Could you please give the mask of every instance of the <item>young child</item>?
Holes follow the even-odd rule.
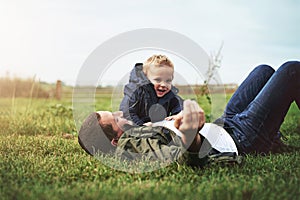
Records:
[[[123,99],[120,105],[120,110],[122,111],[125,118],[132,121],[137,125],[150,125],[154,122],[160,121],[169,116],[175,117],[176,114],[180,113],[183,107],[182,104],[183,100],[177,95],[178,89],[172,85],[172,83],[174,76],[174,64],[164,55],[154,55],[148,58],[144,64],[137,63],[130,74],[129,83],[125,85]]]

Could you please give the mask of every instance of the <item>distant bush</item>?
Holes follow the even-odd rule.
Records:
[[[0,97],[11,98],[23,97],[28,98],[46,98],[53,97],[55,92],[55,86],[54,84],[50,84],[43,82],[37,81],[36,82],[35,77],[31,78],[23,79],[25,78],[13,77],[13,78],[8,75],[4,77],[0,77]]]
[[[7,97],[11,98],[18,97],[42,98],[48,98],[50,95],[50,91],[45,89],[41,83],[37,81],[33,78],[31,79],[27,79],[4,77],[0,77],[0,97]]]

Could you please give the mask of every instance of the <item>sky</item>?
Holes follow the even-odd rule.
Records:
[[[221,57],[221,66],[217,72],[223,83],[240,83],[257,64],[269,64],[276,69],[284,62],[290,60],[300,60],[300,12],[300,2],[296,0],[255,0],[251,1],[241,0],[125,0],[88,0],[0,0],[0,76],[21,77],[27,78],[34,77],[39,80],[53,83],[58,79],[69,85],[74,85],[80,70],[86,60],[95,49],[106,41],[120,34],[130,31],[143,28],[153,28],[171,30],[186,36],[202,47],[209,56],[216,54],[222,44]],[[100,84],[113,84],[126,76],[136,62],[142,62],[150,55],[150,51],[142,51],[126,55],[118,60],[106,71],[107,75],[99,80]],[[173,59],[176,73],[189,81],[200,83],[202,79],[196,76],[192,78],[186,73],[195,74],[179,57],[166,54]]]

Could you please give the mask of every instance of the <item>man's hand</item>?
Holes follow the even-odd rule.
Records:
[[[199,134],[198,133],[200,129],[201,128],[202,128],[205,122],[205,115],[203,109],[199,107],[199,105],[194,101],[189,100],[185,100],[183,106],[184,106],[182,114],[182,117],[177,118],[174,123],[174,126],[183,133],[182,140],[184,144],[185,144],[189,151],[193,151],[194,152],[199,150],[200,149],[201,139]]]

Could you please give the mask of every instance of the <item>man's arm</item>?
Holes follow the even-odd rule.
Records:
[[[199,134],[198,133],[200,128],[202,128],[205,122],[205,115],[203,109],[199,107],[199,105],[194,101],[189,100],[185,100],[183,106],[183,108],[182,117],[175,120],[174,124],[177,129],[183,133],[182,138],[181,138],[183,143],[190,152],[197,152],[200,150],[201,142],[201,138]]]

